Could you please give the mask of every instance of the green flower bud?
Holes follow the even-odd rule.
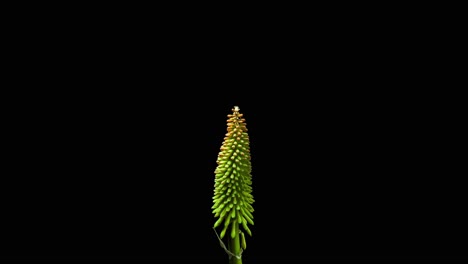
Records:
[[[218,156],[218,164],[215,173],[215,188],[213,202],[213,213],[217,219],[214,225],[215,228],[223,224],[224,227],[220,235],[221,240],[225,235],[230,225],[232,238],[238,233],[242,233],[240,229],[241,225],[246,233],[253,235],[247,224],[253,225],[253,209],[252,205],[254,201],[252,194],[252,182],[249,146],[249,140],[245,120],[243,114],[239,113],[239,108],[235,107],[232,114],[228,115],[227,125],[227,132]]]

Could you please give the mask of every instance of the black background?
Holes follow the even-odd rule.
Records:
[[[245,262],[310,260],[466,260],[466,218],[463,214],[465,196],[459,169],[462,159],[457,154],[461,125],[459,95],[446,90],[449,80],[444,69],[433,70],[443,58],[427,44],[435,27],[416,19],[401,26],[391,19],[375,24],[376,19],[351,16],[350,20],[325,17],[296,21],[256,20],[241,26],[233,22],[218,26],[201,18],[195,23],[141,16],[140,21],[110,18],[99,13],[62,23],[63,17],[40,17],[41,23],[25,22],[20,37],[12,40],[9,93],[3,97],[6,152],[2,189],[4,213],[2,258],[21,260],[122,260],[227,262],[227,256],[219,245],[212,229],[214,219],[211,210],[215,163],[226,129],[226,117],[237,104],[246,117],[251,143],[255,226],[243,257]]]

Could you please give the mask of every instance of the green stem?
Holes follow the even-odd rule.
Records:
[[[239,224],[237,221],[235,221],[231,224],[234,225],[235,230],[235,234],[236,234],[234,238],[229,237],[228,249],[234,254],[236,255],[240,255],[241,251],[240,243]],[[230,264],[242,264],[242,260],[241,258],[239,259],[235,257],[231,257],[230,262]]]

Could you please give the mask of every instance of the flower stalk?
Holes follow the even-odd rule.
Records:
[[[227,250],[230,260],[230,264],[242,264],[242,253],[246,248],[246,242],[243,230],[251,236],[253,235],[248,225],[253,225],[253,209],[252,205],[254,201],[252,194],[252,187],[250,147],[250,143],[245,120],[240,112],[240,108],[236,106],[232,109],[233,113],[228,115],[227,126],[227,132],[220,150],[217,160],[217,167],[215,171],[215,187],[213,199],[213,213],[217,219],[214,225],[215,231],[217,227],[222,227],[219,237],[222,245],[224,245],[222,241],[228,232],[227,241]]]

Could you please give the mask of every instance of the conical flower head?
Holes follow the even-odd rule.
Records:
[[[227,230],[229,230],[233,239],[236,234],[236,223],[242,226],[245,231],[250,235],[252,234],[247,224],[253,225],[253,209],[252,204],[254,201],[252,194],[251,182],[251,162],[249,140],[245,121],[237,106],[232,109],[233,113],[228,115],[227,126],[227,133],[222,145],[217,161],[217,167],[215,171],[215,183],[213,212],[218,219],[214,225],[215,228],[223,224],[225,225],[219,237],[223,238]]]

